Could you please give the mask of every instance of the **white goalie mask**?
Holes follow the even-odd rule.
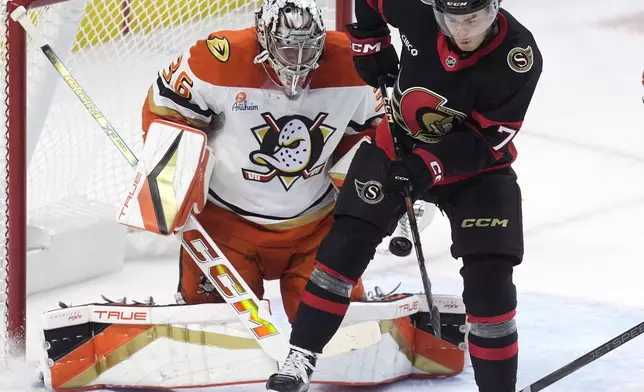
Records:
[[[294,97],[299,94],[308,82],[309,73],[317,67],[323,49],[326,32],[320,10],[314,0],[266,0],[260,11],[256,13],[256,29],[258,41],[261,47],[261,52],[255,59],[255,63],[268,62],[279,79],[287,96]]]

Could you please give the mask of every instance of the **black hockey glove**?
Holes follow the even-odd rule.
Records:
[[[385,168],[383,191],[385,193],[401,192],[411,183],[414,190],[414,194],[421,192],[428,188],[434,181],[434,176],[430,172],[423,159],[417,154],[413,153],[406,156],[401,160],[392,160]]]
[[[354,65],[358,74],[366,83],[375,88],[379,87],[378,79],[383,76],[386,78],[386,84],[389,88],[394,85],[398,72],[399,59],[394,47],[391,44],[390,32],[386,25],[376,30],[371,30],[361,29],[356,23],[347,25],[347,34],[351,43]]]

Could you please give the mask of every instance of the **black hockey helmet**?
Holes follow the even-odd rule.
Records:
[[[433,9],[437,23],[443,33],[458,42],[463,42],[463,45],[473,45],[470,40],[476,37],[480,37],[488,31],[498,17],[500,0],[434,0]],[[465,44],[465,42],[470,42],[470,44]]]
[[[474,13],[483,9],[489,6],[494,0],[434,0],[434,7],[437,11],[448,14],[453,14],[457,15]]]

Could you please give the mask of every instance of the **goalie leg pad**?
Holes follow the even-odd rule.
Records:
[[[370,385],[388,382],[406,377],[425,378],[440,378],[452,376],[461,372],[464,366],[464,350],[460,349],[464,340],[465,310],[460,296],[449,296],[435,295],[435,302],[441,314],[443,339],[436,339],[426,328],[428,314],[420,309],[428,309],[423,295],[397,294],[378,301],[366,302],[352,302],[342,325],[329,344],[325,346],[322,354],[318,359],[314,382],[360,385]]]
[[[71,391],[115,388],[172,389],[190,387],[203,387],[262,381],[277,369],[275,361],[265,354],[254,338],[239,320],[232,309],[226,304],[215,304],[156,306],[92,304],[49,311],[43,315],[43,346],[46,350],[46,363],[42,363],[43,379],[46,386],[57,391]]]

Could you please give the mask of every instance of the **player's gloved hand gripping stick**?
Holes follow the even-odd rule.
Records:
[[[269,311],[260,301],[214,242],[198,222],[191,212],[184,219],[181,227],[178,232],[182,245],[192,256],[194,261],[237,315],[242,323],[270,358],[282,361],[288,355],[288,345],[283,334],[273,321]],[[11,18],[20,23],[35,44],[39,47],[113,143],[133,168],[137,168],[146,175],[151,172],[143,165],[139,165],[139,160],[86,93],[79,85],[54,51],[43,39],[27,15],[27,10],[21,6],[11,13]],[[185,127],[186,134],[198,134],[200,131]]]
[[[425,261],[421,245],[418,227],[414,210],[414,204],[411,195],[411,181],[403,189],[405,200],[407,215],[412,234],[412,238],[420,270],[422,282],[430,313],[430,321],[435,337],[441,339],[441,334],[440,313],[438,308],[434,303],[433,299],[431,282],[428,276],[425,265]],[[397,160],[402,160],[403,157],[399,142],[392,131],[395,125],[393,119],[393,113],[386,86],[387,80],[384,76],[379,79],[379,86],[382,95],[389,132],[392,138]]]

